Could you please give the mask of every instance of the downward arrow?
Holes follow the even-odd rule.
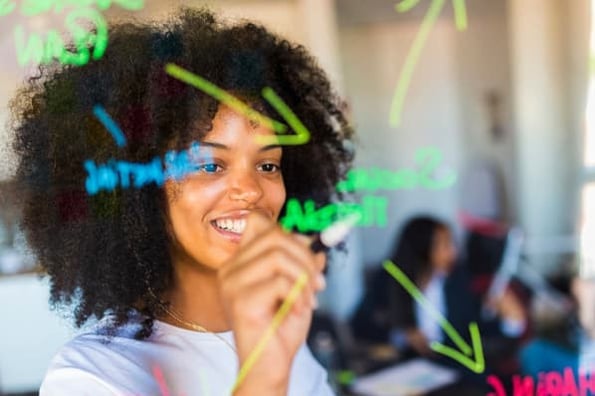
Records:
[[[419,30],[408,53],[403,66],[392,102],[390,112],[390,117],[389,121],[391,126],[398,127],[401,122],[401,116],[405,98],[416,66],[424,46],[431,31],[444,7],[446,0],[433,0],[422,22]],[[455,17],[455,22],[457,29],[461,31],[467,29],[467,16],[465,0],[452,0]],[[409,11],[418,4],[420,0],[403,0],[395,6],[397,12],[403,13]]]
[[[392,262],[388,260],[382,265],[385,269],[426,311],[433,319],[437,321],[446,334],[453,342],[456,345],[457,349],[446,346],[438,342],[431,343],[430,348],[436,352],[455,360],[472,371],[479,374],[484,372],[485,368],[485,363],[481,338],[478,326],[476,322],[469,323],[469,330],[472,342],[472,347],[464,340],[452,325],[426,298],[405,273]]]
[[[260,113],[236,97],[207,80],[175,64],[170,63],[165,66],[165,72],[177,79],[195,87],[241,114],[250,120],[258,123],[278,133],[283,134],[287,132],[287,126]],[[310,133],[304,125],[272,88],[266,86],[262,91],[262,95],[283,118],[295,133],[295,135],[275,136],[271,136],[257,135],[257,142],[266,145],[299,145],[307,143],[310,138]]]
[[[481,337],[478,326],[476,322],[471,322],[469,325],[469,330],[471,337],[473,352],[470,358],[456,349],[449,347],[438,342],[431,342],[430,348],[436,352],[442,354],[455,360],[477,374],[483,373],[485,369],[485,363],[481,341]]]

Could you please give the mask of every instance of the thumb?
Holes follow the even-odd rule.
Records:
[[[276,224],[273,220],[259,212],[255,211],[249,214],[246,218],[246,227],[243,234],[240,242],[240,246],[246,245],[266,232],[272,228],[274,228]]]

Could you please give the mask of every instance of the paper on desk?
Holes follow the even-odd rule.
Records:
[[[356,393],[368,396],[396,396],[419,395],[455,382],[459,376],[456,371],[433,363],[423,358],[418,358],[413,360],[399,364],[379,372],[362,377],[357,380],[351,389]]]

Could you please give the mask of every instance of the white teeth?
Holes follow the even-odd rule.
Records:
[[[242,234],[246,226],[246,219],[219,219],[215,221],[216,226],[221,229],[239,234]]]

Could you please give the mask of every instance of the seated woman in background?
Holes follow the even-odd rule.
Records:
[[[414,283],[432,305],[449,321],[462,337],[469,341],[469,322],[478,322],[483,342],[492,335],[501,335],[505,337],[516,338],[522,334],[526,326],[526,316],[521,303],[511,290],[506,290],[498,300],[485,302],[497,313],[495,320],[482,321],[482,297],[473,292],[471,282],[463,266],[456,265],[457,253],[449,227],[444,223],[431,217],[417,217],[408,221],[404,226],[397,241],[392,260]],[[389,342],[401,349],[410,351],[415,355],[439,358],[430,348],[430,344],[435,341],[454,346],[437,321],[430,316],[424,307],[417,303],[395,279],[382,269],[375,275],[369,292],[364,299],[353,320],[355,336],[382,342]],[[453,360],[443,360],[447,363]]]
[[[183,9],[165,24],[128,23],[111,27],[109,44],[103,57],[83,67],[46,66],[20,91],[13,104],[16,120],[14,148],[19,157],[18,180],[24,184],[24,223],[28,240],[51,283],[51,303],[71,308],[76,325],[93,324],[61,349],[52,362],[40,390],[40,396],[87,395],[230,395],[235,383],[235,395],[330,395],[326,374],[304,344],[316,303],[316,293],[324,287],[325,254],[310,251],[311,239],[284,231],[277,223],[287,198],[314,199],[319,206],[331,203],[335,185],[349,167],[352,155],[343,144],[352,134],[325,74],[305,50],[252,23],[226,26],[209,12]],[[258,136],[277,142],[272,128],[224,105],[200,90],[166,74],[165,66],[173,62],[223,89],[272,119],[282,118],[260,95],[264,87],[271,87],[311,132],[309,143],[293,147],[264,143]],[[305,286],[254,362],[248,359],[298,279],[305,279]],[[119,124],[126,138],[119,146],[96,116],[98,104]],[[239,367],[251,367],[239,382]]]

